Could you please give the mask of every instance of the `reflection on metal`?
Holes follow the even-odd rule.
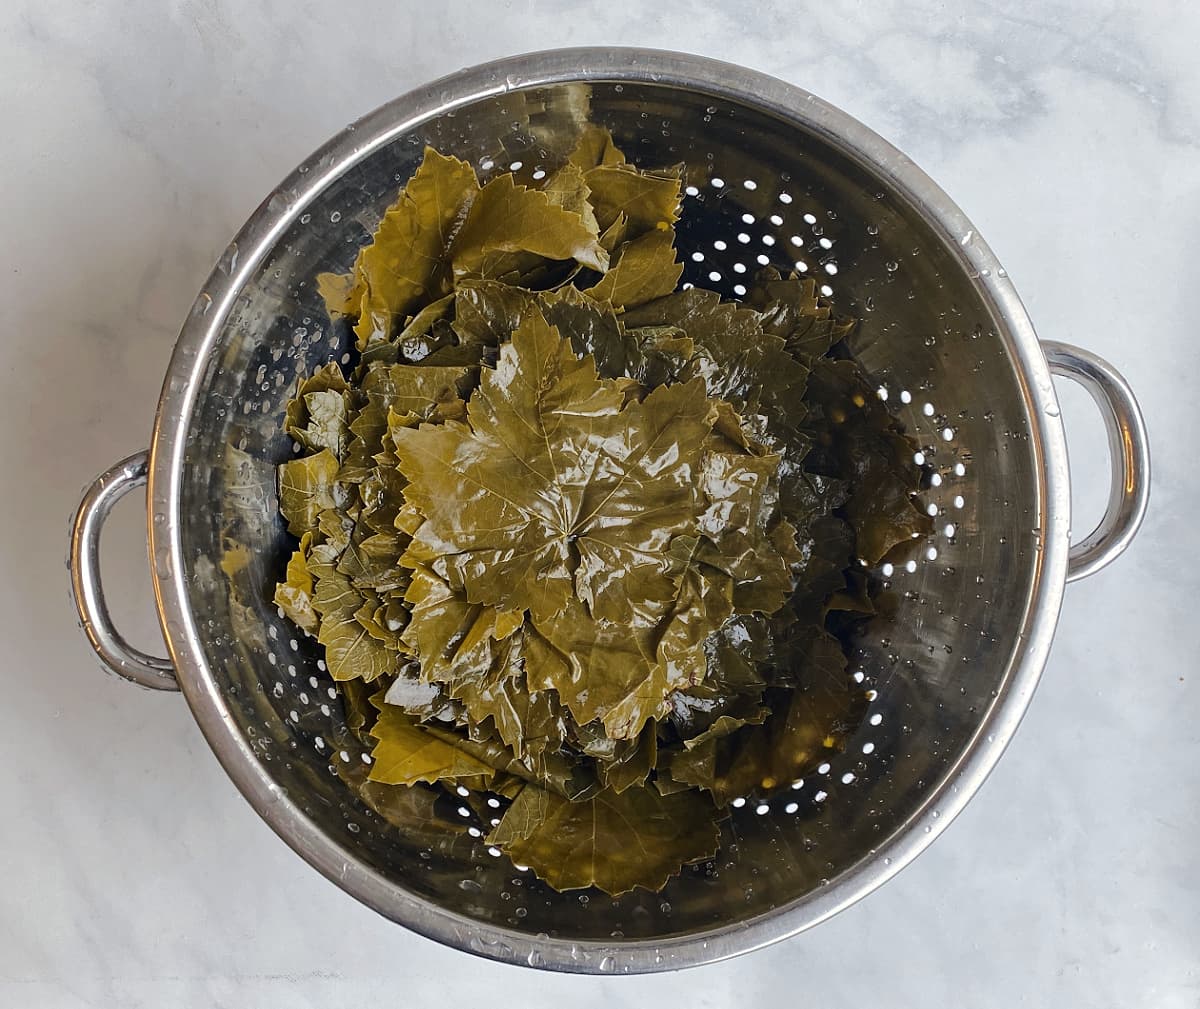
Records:
[[[179,690],[170,660],[148,655],[125,641],[112,623],[101,584],[99,569],[99,541],[104,522],[115,503],[127,493],[146,484],[147,477],[147,452],[140,452],[118,463],[98,478],[87,490],[77,511],[73,525],[70,548],[72,591],[82,628],[102,662],[116,674],[150,689]]]
[[[1065,344],[1047,341],[1043,345],[1052,373],[1074,380],[1089,392],[1101,411],[1106,429],[1111,459],[1111,486],[1106,510],[1095,530],[1070,547],[1067,581],[1074,581],[1095,573],[1120,555],[1131,543],[1143,520],[1149,499],[1151,470],[1148,436],[1139,407],[1126,381],[1109,363],[1091,352]]]

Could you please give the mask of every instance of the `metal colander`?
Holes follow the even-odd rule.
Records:
[[[1067,579],[1094,571],[1122,549],[1136,530],[1146,503],[1149,457],[1137,407],[1120,377],[1093,356],[1059,345],[1040,345],[1006,275],[965,217],[913,163],[858,123],[803,91],[746,70],[693,57],[633,50],[571,50],[517,58],[456,74],[391,103],[344,132],[296,170],[258,210],[221,259],[184,326],[163,388],[150,452],[122,462],[98,481],[81,506],[72,547],[74,586],[84,628],[109,666],[146,686],[180,687],[218,757],[250,802],[297,852],[344,889],[398,922],[447,943],[505,961],[569,971],[648,971],[696,964],[749,950],[816,924],[882,883],[928,845],[979,786],[1015,729],[1045,662]],[[318,650],[276,611],[270,595],[291,548],[276,509],[275,466],[293,451],[281,428],[282,411],[299,375],[347,353],[315,290],[319,271],[345,270],[429,145],[473,163],[482,175],[511,169],[532,176],[551,167],[585,120],[602,123],[641,166],[686,164],[686,195],[678,235],[685,280],[737,297],[760,265],[816,276],[840,309],[862,319],[851,348],[916,441],[934,533],[901,561],[877,569],[893,603],[857,644],[849,669],[873,699],[866,719],[843,753],[775,794],[737,802],[714,861],[687,869],[658,893],[556,892],[485,844],[487,810],[449,804],[447,819],[466,813],[473,830],[449,833],[437,822],[393,826],[361,804],[346,780],[365,775],[367,757],[348,732]],[[112,628],[95,573],[99,530],[112,501],[147,479],[154,580],[170,661],[137,653]],[[1114,454],[1114,490],[1100,529],[1070,549],[1067,458],[1051,371],[1083,381],[1103,406]]]

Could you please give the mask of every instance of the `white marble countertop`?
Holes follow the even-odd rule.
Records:
[[[322,3],[269,0],[7,0],[0,15],[0,239],[5,330],[0,340],[0,634],[6,646],[0,725],[0,868],[0,1005],[16,1007],[303,1007],[528,1004],[713,1006],[798,1003],[810,1006],[1057,1006],[1182,1009],[1200,1004],[1200,620],[1200,534],[1188,512],[1200,494],[1200,458],[1191,417],[1200,358],[1194,292],[1200,240],[1200,7],[1166,0],[1025,0],[947,4],[930,0],[816,5],[663,0],[655,4],[558,2]],[[1027,719],[995,774],[944,839],[883,890],[808,935],[735,961],[678,975],[631,979],[558,978],[465,957],[388,924],[319,877],[269,832],[220,771],[179,696],[144,693],[100,671],[72,620],[63,566],[68,518],[83,484],[114,459],[146,445],[160,381],[180,323],[217,255],[251,209],[298,160],[348,121],[412,86],[470,63],[533,48],[582,43],[668,45],[751,65],[807,87],[862,119],[916,158],[968,212],[1006,265],[1043,336],[1075,341],[1117,362],[1141,397],[1155,448],[1155,492],[1145,530],[1119,564],[1069,589],[1050,666]],[[103,555],[117,617],[146,648],[156,644],[140,505],[129,499],[116,513]],[[1098,420],[1081,393],[1064,391],[1080,529],[1099,513],[1107,476]]]

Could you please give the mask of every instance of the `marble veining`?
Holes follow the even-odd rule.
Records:
[[[0,348],[0,572],[0,632],[6,645],[0,727],[4,829],[0,831],[0,1005],[19,1007],[313,1007],[494,1002],[591,1006],[771,1004],[1010,1007],[1014,1005],[1183,1009],[1200,1003],[1200,701],[1194,597],[1200,589],[1193,375],[1200,369],[1193,298],[1200,214],[1200,10],[1184,2],[1104,0],[751,4],[451,0],[422,8],[370,0],[351,5],[277,0],[9,1],[0,12],[3,144],[0,148],[0,289],[7,312]],[[1087,346],[1118,364],[1142,399],[1155,452],[1154,493],[1145,529],[1129,553],[1110,569],[1069,589],[1053,655],[1028,717],[993,777],[945,838],[882,891],[808,935],[732,962],[673,976],[626,979],[556,978],[467,958],[389,925],[320,878],[268,831],[224,777],[178,696],[147,693],[101,673],[73,624],[63,567],[68,517],[85,482],[115,459],[145,445],[173,337],[213,262],[247,214],[293,165],[341,126],[401,91],[464,65],[527,49],[583,43],[675,47],[753,66],[804,86],[858,116],[912,156],[960,203],[1006,265],[1042,334]],[[159,648],[147,579],[141,506],[128,500],[114,516],[103,555],[116,617],[142,647]],[[1080,530],[1101,511],[1108,467],[1098,421],[1081,392],[1063,389]]]

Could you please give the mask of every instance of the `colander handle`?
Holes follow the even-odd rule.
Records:
[[[167,659],[149,655],[129,644],[113,625],[106,603],[99,575],[99,544],[101,531],[109,513],[119,499],[147,482],[148,452],[142,451],[122,460],[97,478],[84,494],[73,523],[69,560],[72,590],[81,625],[91,645],[103,663],[117,674],[148,689],[179,690],[171,662]]]
[[[1074,380],[1088,391],[1100,409],[1108,436],[1112,476],[1108,503],[1104,514],[1096,528],[1080,541],[1070,546],[1067,581],[1072,582],[1091,575],[1111,562],[1127,548],[1140,527],[1148,504],[1151,470],[1149,442],[1141,411],[1127,382],[1111,364],[1091,352],[1063,343],[1044,341],[1042,345],[1052,374]]]

